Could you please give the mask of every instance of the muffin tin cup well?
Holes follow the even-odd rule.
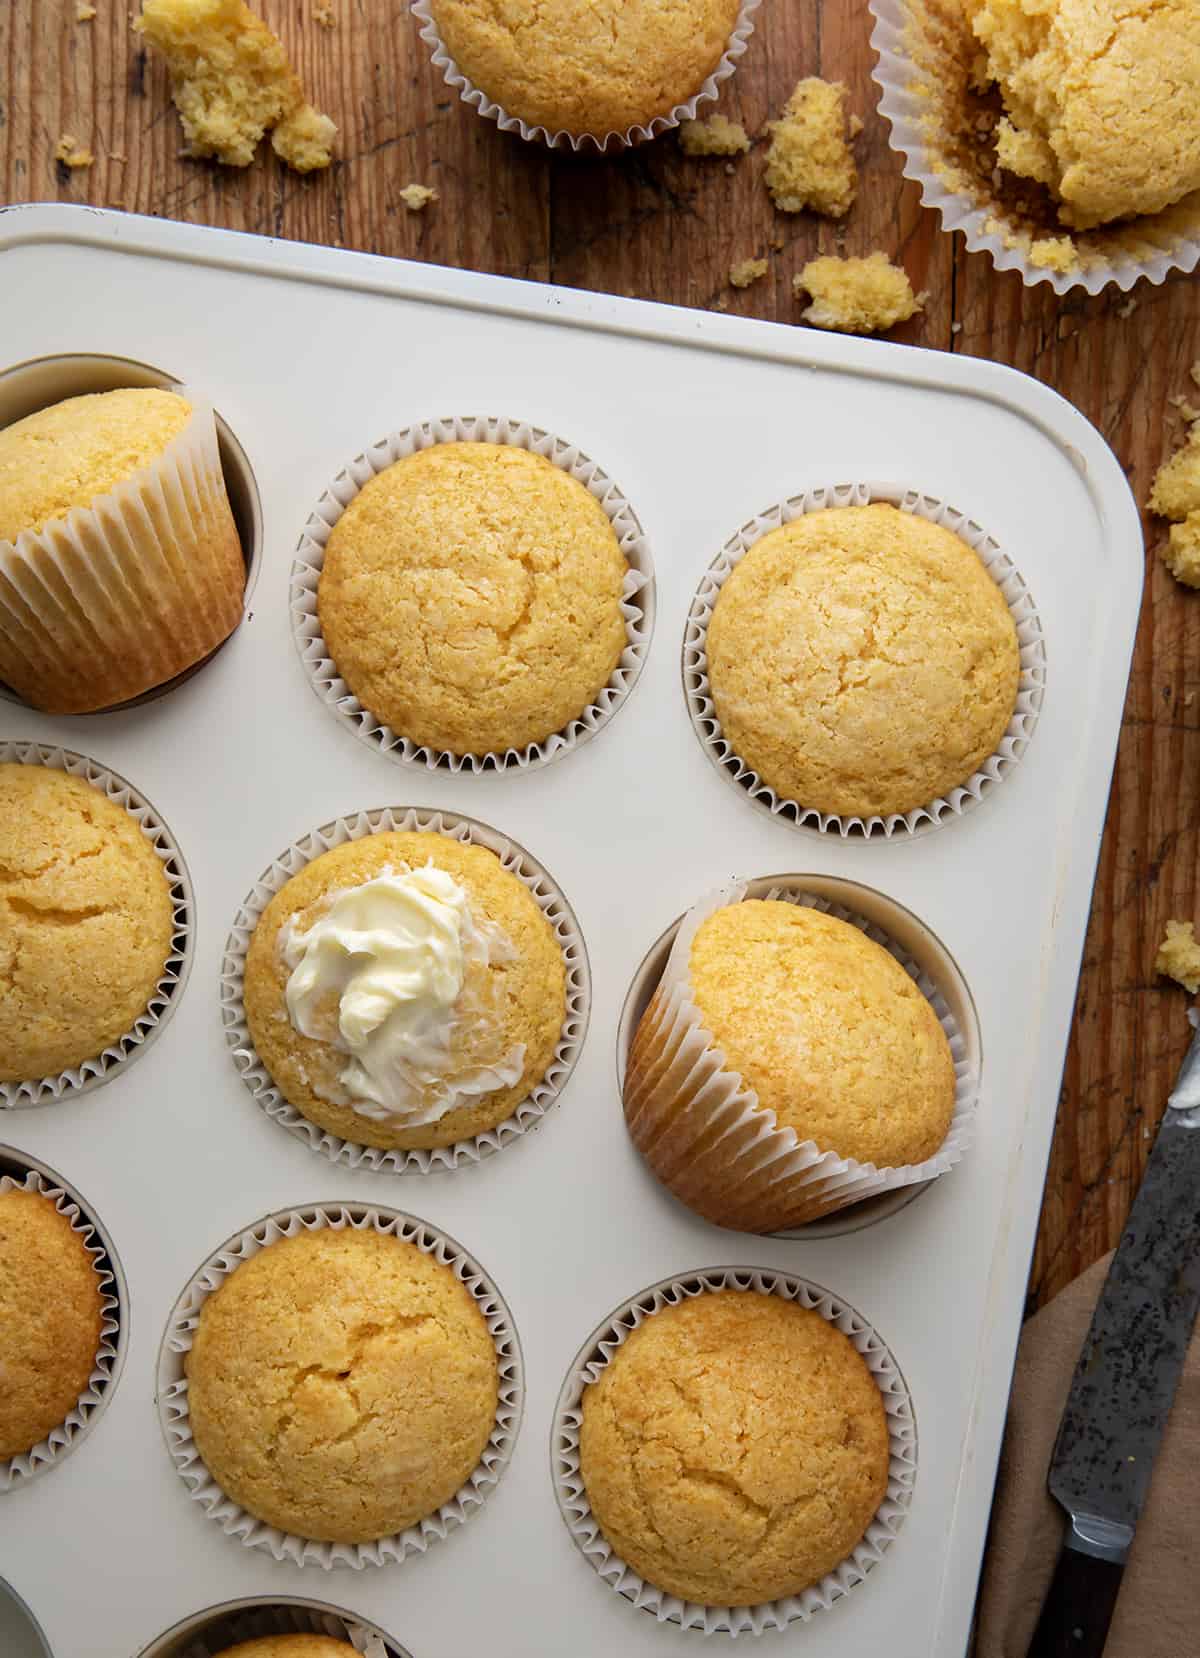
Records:
[[[39,1106],[80,1095],[105,1083],[134,1060],[157,1038],[181,997],[192,962],[194,902],[189,874],[178,844],[156,809],[125,779],[83,755],[55,746],[29,742],[0,741],[0,763],[44,765],[84,779],[125,809],[136,820],[162,862],[168,880],[173,914],[172,946],[150,1002],[128,1031],[100,1054],[56,1075],[16,1082],[0,1082],[0,1109]]]
[[[654,1021],[658,1051],[670,1057],[669,1068],[657,1087],[653,1076],[640,1085],[623,1081],[625,1118],[631,1138],[658,1179],[680,1201],[714,1223],[756,1233],[791,1231],[810,1236],[806,1221],[836,1231],[825,1219],[850,1206],[899,1194],[948,1172],[964,1156],[972,1136],[979,1089],[981,1052],[971,996],[946,953],[912,917],[868,889],[823,877],[781,876],[731,884],[700,901],[680,920],[663,975],[644,1017]],[[897,960],[930,1003],[946,1035],[954,1064],[955,1100],[949,1131],[939,1151],[921,1163],[884,1169],[824,1151],[789,1128],[778,1128],[773,1113],[759,1108],[754,1090],[726,1066],[692,999],[687,967],[692,939],[700,925],[715,910],[748,897],[781,900],[816,909],[855,926]],[[830,891],[907,924],[927,961],[920,963],[875,919],[835,901]],[[660,1089],[670,1094],[669,1132],[663,1134],[657,1110]],[[712,1212],[706,1193],[720,1192],[721,1213]]]
[[[700,89],[690,98],[646,124],[600,134],[559,131],[551,133],[544,126],[531,125],[509,113],[464,74],[441,39],[433,13],[432,0],[414,0],[410,10],[420,25],[420,38],[430,47],[433,65],[441,71],[447,85],[458,92],[460,100],[474,108],[481,117],[496,122],[502,131],[518,134],[523,140],[542,143],[550,148],[589,153],[612,153],[652,139],[696,117],[698,109],[717,98],[720,85],[731,77],[754,32],[753,19],[761,0],[743,0],[723,55]]]
[[[589,1021],[591,986],[586,947],[574,913],[554,879],[522,846],[484,824],[452,812],[405,808],[383,808],[333,820],[285,849],[260,876],[241,906],[226,944],[221,973],[220,1000],[226,1039],[235,1062],[253,1098],[272,1119],[324,1157],[351,1168],[422,1174],[479,1162],[537,1126],[556,1103],[579,1058]],[[439,833],[464,843],[486,847],[526,886],[554,930],[566,967],[566,1012],[560,1037],[545,1076],[510,1116],[493,1128],[448,1146],[428,1149],[386,1149],[344,1140],[313,1123],[285,1099],[256,1052],[246,1021],[243,993],[246,956],[258,920],[273,897],[305,865],[331,848],[380,832],[417,830]]]
[[[392,758],[416,763],[430,770],[481,772],[527,769],[557,759],[593,737],[626,701],[641,672],[652,638],[655,603],[654,575],[650,551],[634,509],[600,467],[565,439],[509,417],[454,417],[429,421],[391,433],[346,465],[322,494],[303,531],[291,575],[290,601],[293,635],[306,674],[321,701],[363,741]],[[464,441],[516,445],[548,460],[586,487],[607,514],[629,567],[624,580],[620,607],[628,640],[611,677],[596,699],[563,729],[519,750],[460,755],[416,744],[381,721],[356,698],[340,675],[320,629],[318,591],[326,543],[338,518],[367,482],[396,462],[435,444]]]
[[[504,1298],[479,1263],[449,1236],[414,1216],[379,1206],[314,1204],[276,1212],[231,1238],[207,1259],[184,1289],[169,1317],[158,1356],[156,1402],[167,1450],[190,1495],[222,1530],[245,1546],[300,1565],[364,1567],[408,1560],[464,1523],[490,1495],[510,1461],[521,1420],[525,1391],[523,1362],[515,1326]],[[204,1464],[191,1434],[186,1360],[205,1300],[239,1265],[279,1239],[322,1228],[343,1229],[374,1230],[412,1244],[452,1270],[478,1303],[496,1348],[499,1376],[499,1394],[495,1422],[478,1464],[454,1497],[410,1528],[364,1545],[319,1542],[281,1531],[254,1517],[224,1493]]]
[[[986,530],[941,500],[910,489],[884,484],[859,483],[816,487],[762,511],[731,536],[704,575],[692,601],[685,628],[682,656],[684,693],[691,721],[706,754],[720,773],[761,810],[795,826],[844,837],[914,835],[931,830],[969,810],[1017,764],[1032,737],[1044,696],[1046,661],[1042,625],[1029,590],[1014,565]],[[826,813],[776,794],[736,752],[723,734],[709,687],[706,633],[721,589],[734,567],[762,537],[805,514],[835,507],[861,506],[881,501],[951,530],[976,552],[1004,596],[1016,629],[1020,664],[1017,700],[1003,739],[984,765],[950,793],[902,814],[863,817]]]
[[[623,1304],[589,1338],[573,1362],[558,1396],[551,1433],[551,1472],[559,1509],[577,1547],[600,1577],[633,1605],[660,1621],[709,1634],[763,1634],[825,1611],[861,1582],[895,1540],[910,1505],[917,1469],[917,1428],[911,1396],[897,1362],[883,1339],[853,1308],[818,1285],[787,1273],[749,1267],[709,1268],[662,1281]],[[887,1417],[890,1451],[887,1494],[861,1541],[836,1569],[798,1595],[745,1607],[710,1606],[686,1601],[653,1587],[621,1560],[605,1538],[592,1514],[580,1471],[581,1402],[585,1387],[596,1380],[630,1333],[663,1308],[712,1291],[729,1289],[776,1295],[816,1311],[851,1340],[879,1386]]]
[[[875,21],[871,43],[878,59],[873,78],[880,90],[879,110],[891,126],[891,147],[904,158],[904,175],[920,185],[923,203],[939,212],[945,232],[961,231],[968,251],[986,253],[999,270],[1017,270],[1026,286],[1048,281],[1059,295],[1078,288],[1094,295],[1110,285],[1127,292],[1143,277],[1157,286],[1175,272],[1193,272],[1200,261],[1200,198],[1191,197],[1160,213],[1083,235],[1078,265],[1063,272],[1035,265],[1030,256],[1033,234],[1011,219],[1002,204],[987,200],[983,182],[975,195],[952,187],[961,171],[951,153],[955,133],[943,130],[936,113],[947,88],[963,81],[975,52],[961,34],[968,27],[960,7],[950,14],[933,0],[868,0]],[[1050,226],[1042,235],[1070,235],[1070,231]]]
[[[67,1218],[93,1258],[101,1292],[101,1332],[94,1365],[86,1387],[65,1420],[29,1451],[0,1462],[0,1493],[17,1488],[58,1465],[94,1427],[111,1397],[123,1365],[128,1333],[128,1319],[124,1307],[124,1285],[115,1251],[83,1199],[55,1173],[20,1152],[0,1146],[0,1193],[12,1190],[35,1192],[53,1202],[58,1212]]]
[[[409,1658],[408,1651],[373,1623],[332,1604],[305,1599],[260,1597],[226,1603],[189,1616],[142,1649],[137,1658],[219,1658],[231,1645],[275,1635],[316,1634],[345,1642],[364,1658]]]

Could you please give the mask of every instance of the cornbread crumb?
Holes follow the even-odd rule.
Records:
[[[438,198],[436,189],[412,181],[399,192],[401,199],[409,211],[418,212],[424,209],[427,204],[435,202]]]
[[[357,1649],[347,1643],[319,1634],[276,1634],[254,1639],[223,1650],[215,1658],[357,1658]]]
[[[1037,238],[1031,242],[1028,257],[1033,266],[1066,274],[1078,267],[1079,260],[1078,251],[1070,236]]]
[[[865,258],[844,258],[825,256],[809,262],[792,283],[798,297],[807,291],[814,301],[801,315],[814,326],[859,334],[881,332],[923,310],[924,295],[915,296],[905,270],[891,264],[884,253],[878,251]]]
[[[329,165],[336,126],[306,102],[301,84],[277,38],[242,0],[144,0],[142,13],[133,27],[164,55],[171,78],[172,93],[188,142],[187,153],[195,157],[211,156],[228,165],[243,167],[251,164],[258,144],[268,128],[276,128],[272,145],[283,160],[302,172]]]
[[[685,120],[679,128],[679,144],[684,153],[691,156],[725,157],[745,153],[750,149],[750,140],[743,126],[718,112],[705,119]]]
[[[1172,525],[1167,544],[1161,550],[1164,561],[1174,577],[1182,584],[1200,589],[1200,510],[1191,512],[1183,522]]]
[[[1192,512],[1200,510],[1200,422],[1193,422],[1183,445],[1159,469],[1154,480],[1148,504],[1151,513],[1182,523]]]
[[[852,140],[860,135],[864,129],[864,123],[861,117],[856,114],[851,114],[849,118],[848,127],[849,138]]]
[[[1117,313],[1120,318],[1125,319],[1129,317],[1136,311],[1138,303],[1135,298],[1131,297],[1119,307]]]
[[[747,287],[757,280],[765,276],[769,268],[767,258],[748,258],[733,265],[729,272],[730,285],[740,289]]]
[[[80,169],[87,168],[94,164],[95,158],[91,150],[81,145],[74,135],[65,132],[59,139],[54,152],[55,160],[64,164],[70,169]]]
[[[314,7],[313,17],[318,26],[327,29],[332,29],[336,26],[337,18],[331,6],[324,4]]]
[[[1167,921],[1165,935],[1156,955],[1154,964],[1156,973],[1173,979],[1194,995],[1200,992],[1200,942],[1196,941],[1194,923],[1172,919]]]
[[[82,1],[77,5],[75,15],[77,22],[85,22],[93,20],[97,14],[95,7]]]
[[[845,85],[811,77],[800,81],[789,99],[782,118],[770,124],[771,142],[766,161],[765,183],[777,209],[793,214],[808,208],[829,217],[844,217],[854,200],[858,180],[854,162],[844,135],[845,117],[844,111]]]

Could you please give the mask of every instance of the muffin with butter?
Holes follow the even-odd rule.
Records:
[[[348,1141],[384,1148],[435,1148],[473,1137],[508,1119],[547,1074],[566,1016],[566,964],[554,930],[528,889],[490,850],[437,833],[386,831],[349,842],[317,857],[289,880],[265,908],[250,942],[244,976],[244,1006],[253,1046],[283,1096],[308,1120]]]

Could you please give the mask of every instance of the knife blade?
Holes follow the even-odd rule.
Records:
[[[1073,1379],[1049,1471],[1048,1490],[1066,1512],[1068,1522],[1059,1563],[1029,1651],[1029,1658],[1100,1658],[1112,1619],[1122,1574],[1151,1481],[1154,1462],[1175,1395],[1200,1304],[1200,1025],[1194,1012],[1188,1015],[1196,1028],[1158,1132],[1139,1191],[1101,1293]]]

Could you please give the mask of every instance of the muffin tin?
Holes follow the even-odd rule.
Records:
[[[803,1633],[831,1658],[875,1650],[958,1658],[966,1643],[1141,589],[1143,547],[1135,508],[1117,461],[1081,415],[1032,380],[971,359],[82,209],[44,205],[0,213],[8,303],[0,317],[0,367],[50,359],[58,396],[106,357],[199,387],[220,411],[262,515],[246,623],[199,672],[143,705],[69,721],[4,703],[0,738],[69,748],[126,778],[164,814],[192,876],[192,972],[160,1041],[87,1095],[0,1116],[0,1142],[79,1188],[125,1269],[124,1367],[93,1430],[63,1465],[0,1496],[5,1577],[42,1627],[54,1658],[175,1653],[165,1634],[233,1601],[318,1602],[357,1616],[418,1658],[657,1655],[700,1637],[637,1611],[582,1560],[555,1503],[551,1435],[556,1400],[588,1335],[656,1284],[721,1270],[802,1278],[878,1331],[909,1389],[919,1445],[907,1516],[884,1556]],[[402,1173],[331,1163],[257,1107],[225,1046],[219,995],[224,948],[245,895],[270,858],[332,819],[386,807],[461,813],[512,839],[552,872],[578,920],[592,971],[591,1024],[573,1074],[540,1126],[478,1163]],[[526,1400],[509,1467],[467,1523],[426,1553],[353,1571],[278,1560],[214,1526],[178,1477],[155,1420],[156,1360],[170,1313],[201,1261],[270,1212],[319,1207],[398,1209],[459,1240],[508,1304],[523,1360]],[[751,1237],[706,1226],[659,1190],[626,1137],[612,1060],[624,1003],[653,941],[698,897],[730,878],[786,875],[871,888],[882,927],[902,937],[913,916],[956,967],[979,1019],[982,1081],[974,1140],[962,1162],[896,1213],[857,1215],[789,1237]],[[461,411],[518,417],[577,446],[622,485],[655,561],[657,625],[639,682],[602,731],[552,766],[472,774],[410,763],[366,746],[314,695],[294,647],[288,595],[301,534],[330,477],[387,432]],[[1047,663],[1045,696],[1027,753],[971,810],[920,836],[857,838],[805,830],[760,810],[716,773],[691,726],[681,683],[685,621],[700,579],[728,538],[762,505],[837,479],[882,478],[953,504],[994,535],[1037,598]]]

